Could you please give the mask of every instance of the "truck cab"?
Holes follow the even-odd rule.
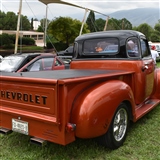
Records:
[[[150,97],[155,89],[155,85],[156,81],[154,77],[155,77],[155,66],[151,54],[147,39],[142,33],[135,31],[126,31],[122,30],[122,31],[116,30],[118,31],[112,31],[93,33],[88,34],[88,36],[84,35],[76,38],[75,43],[74,52],[74,56],[70,67],[76,69],[99,69],[120,70],[133,71],[134,73],[133,77],[134,85],[135,86],[131,86],[134,91],[135,101],[136,105],[141,104],[145,100]],[[96,51],[97,46],[103,49],[100,51]]]

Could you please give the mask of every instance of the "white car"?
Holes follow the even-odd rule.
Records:
[[[3,58],[0,54],[0,62],[1,62]]]

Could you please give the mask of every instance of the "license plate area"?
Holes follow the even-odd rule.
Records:
[[[16,119],[12,119],[12,129],[13,131],[21,133],[26,135],[30,134],[28,132],[28,122],[27,122],[20,120]]]

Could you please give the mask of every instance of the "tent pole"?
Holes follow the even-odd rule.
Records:
[[[108,23],[108,21],[110,17],[108,16],[106,20],[105,26],[104,27],[104,31],[106,31]]]
[[[17,50],[18,46],[17,48],[18,44],[19,32],[20,25],[20,21],[22,8],[22,0],[20,0],[19,9],[18,15],[17,28],[16,36],[15,47],[14,53],[17,53]]]
[[[47,27],[48,20],[47,22],[48,14],[48,5],[46,5],[46,12],[45,25],[44,38],[44,47],[46,47],[46,41],[47,33],[47,29],[48,25]]]
[[[82,21],[82,23],[79,35],[83,34],[82,33],[83,27],[86,20],[86,17],[88,10],[89,9],[85,8],[85,12],[84,17]]]

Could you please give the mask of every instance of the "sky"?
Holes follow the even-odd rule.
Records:
[[[159,8],[160,10],[160,0],[62,0],[64,1],[81,6],[82,7],[90,9],[101,13],[109,16],[109,14],[118,11],[122,10],[126,10],[138,8]],[[85,11],[86,10],[75,7],[67,5],[54,3],[50,3],[49,5],[48,3],[48,12],[47,17],[49,20],[53,20],[57,17],[71,17],[75,19],[83,20],[85,12]],[[26,16],[29,18],[27,19],[35,18],[39,20],[40,20],[46,17],[46,5],[38,0],[22,0],[22,15]],[[0,0],[0,10],[6,13],[7,12],[11,11],[12,12],[18,13],[20,4],[20,0]],[[95,14],[95,16],[98,15],[99,14]],[[88,11],[87,14],[89,13]]]

